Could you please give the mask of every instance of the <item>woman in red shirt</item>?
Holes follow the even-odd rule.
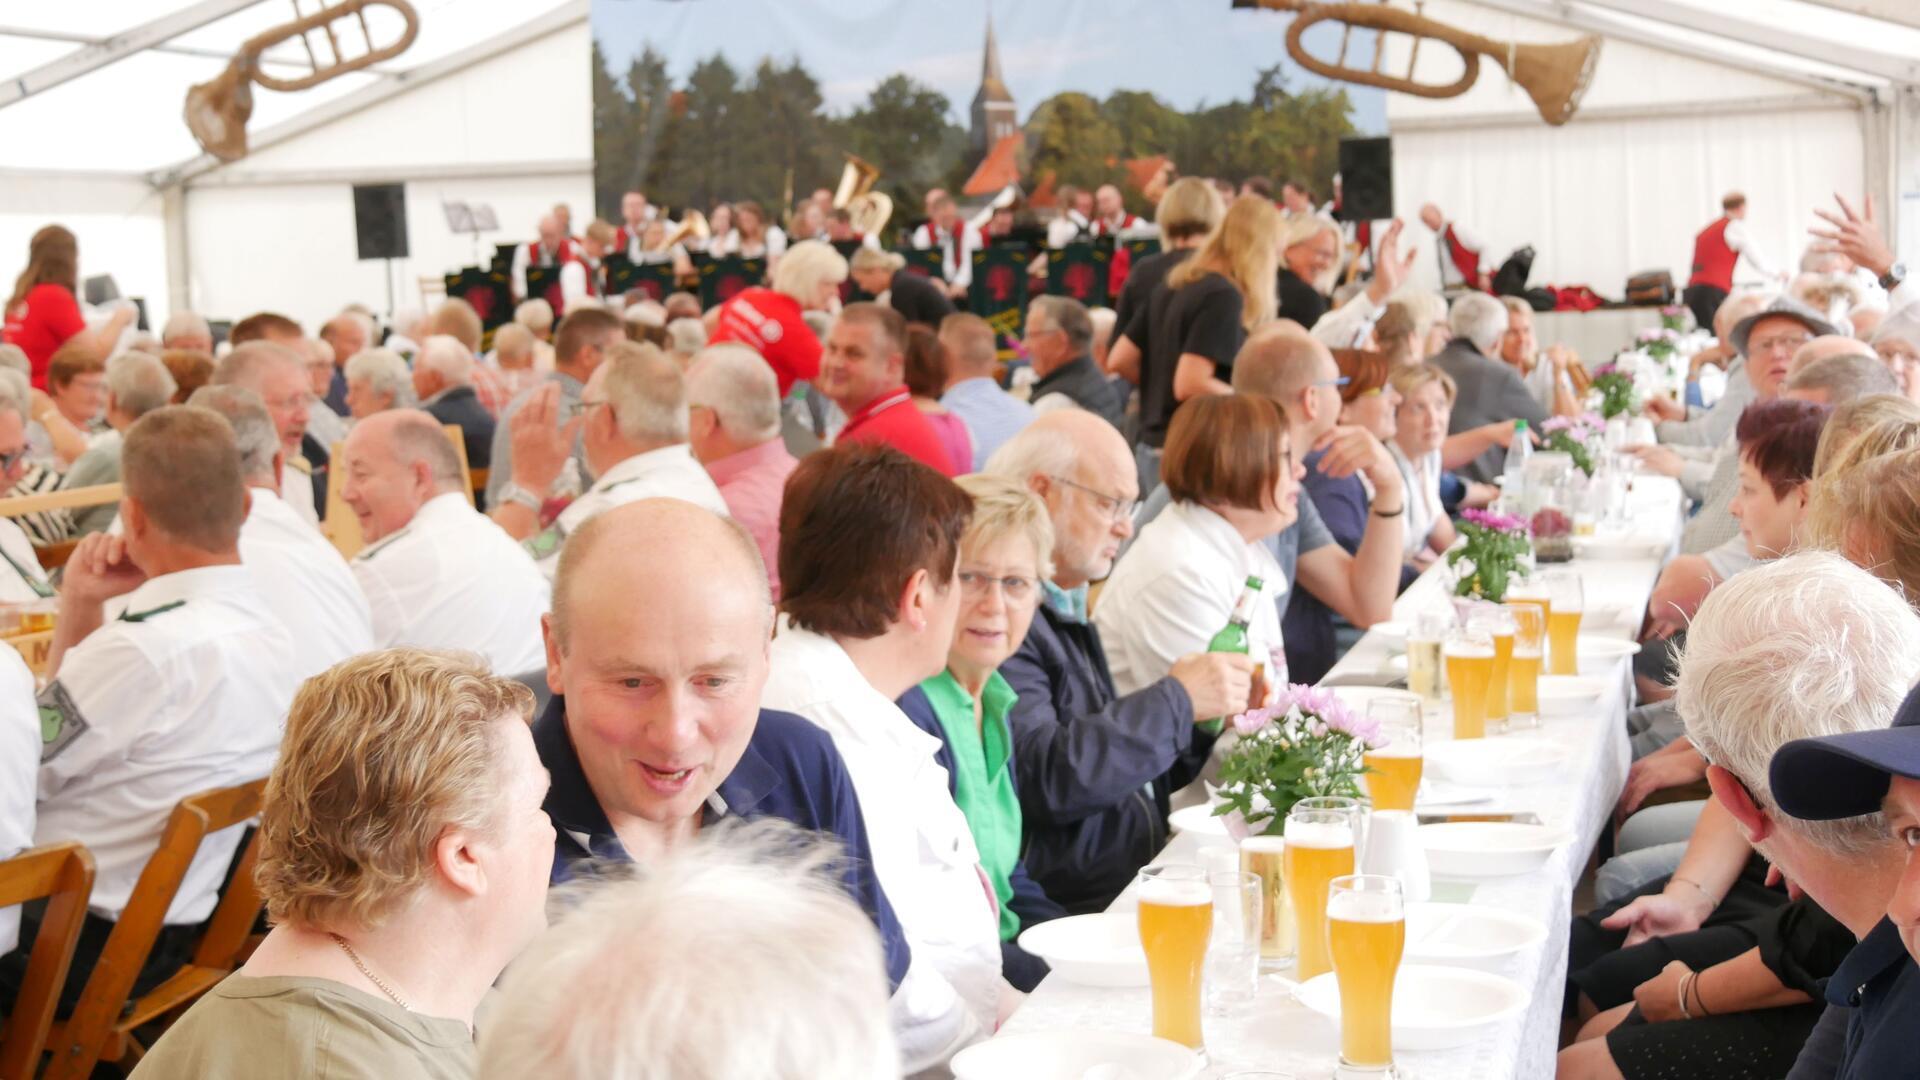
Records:
[[[40,228],[30,241],[28,264],[19,276],[5,309],[4,340],[20,347],[30,359],[32,386],[45,391],[49,360],[59,347],[82,332],[95,334],[102,353],[115,341],[135,313],[129,306],[116,311],[106,324],[89,332],[75,297],[77,285],[77,243],[72,232],[57,224]]]
[[[829,310],[837,303],[840,283],[847,279],[848,265],[844,257],[823,241],[803,241],[790,248],[773,273],[770,286],[744,289],[718,308],[712,343],[739,342],[757,351],[774,370],[783,399],[796,381],[811,381],[817,377],[822,344],[800,315],[805,310]]]

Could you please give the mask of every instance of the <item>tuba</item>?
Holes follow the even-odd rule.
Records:
[[[884,227],[892,212],[893,206],[891,198],[884,193],[871,190],[881,174],[878,168],[854,154],[847,153],[845,166],[833,202],[834,209],[847,209],[854,230],[862,235],[877,235]]]
[[[1465,93],[1476,82],[1481,54],[1491,58],[1531,97],[1543,119],[1550,125],[1564,124],[1575,112],[1596,66],[1602,39],[1592,34],[1560,45],[1520,44],[1498,41],[1452,27],[1418,14],[1378,3],[1305,0],[1232,0],[1233,8],[1260,8],[1298,12],[1287,34],[1288,53],[1298,64],[1324,77],[1432,98],[1449,98]],[[1442,85],[1422,84],[1412,78],[1420,41],[1428,37],[1452,47],[1460,54],[1464,69],[1457,81]],[[1302,34],[1311,26],[1330,19],[1345,27],[1340,58],[1331,64],[1309,53],[1302,44]],[[1414,36],[1407,77],[1381,73],[1381,38],[1390,31]],[[1373,65],[1367,70],[1345,67],[1347,39],[1355,25],[1377,31]]]
[[[670,250],[675,246],[691,238],[703,243],[711,239],[711,229],[704,215],[696,209],[688,208],[673,231],[665,238],[659,248],[653,250]]]
[[[296,92],[396,56],[410,47],[418,34],[419,18],[407,0],[333,0],[311,14],[259,33],[243,43],[225,71],[211,81],[189,88],[183,118],[199,145],[208,153],[224,161],[235,161],[247,153],[246,124],[252,112],[252,83],[278,92]],[[268,48],[297,37],[305,48],[311,71],[289,79],[270,75],[260,69],[259,58]],[[404,23],[396,40],[376,48],[365,10],[383,6],[397,12]],[[347,18],[356,22],[365,51],[350,57],[343,50],[341,36],[333,24]],[[322,33],[333,57],[323,63],[308,35],[317,31]]]

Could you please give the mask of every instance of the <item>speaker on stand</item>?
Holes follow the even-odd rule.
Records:
[[[372,185],[353,185],[353,192],[358,260],[385,260],[388,298],[387,317],[391,323],[395,309],[392,271],[394,259],[409,257],[404,183]]]

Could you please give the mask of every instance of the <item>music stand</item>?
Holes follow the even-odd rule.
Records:
[[[479,237],[484,232],[498,231],[499,227],[498,218],[489,204],[469,204],[458,201],[443,201],[442,206],[449,230],[456,233],[468,235],[472,244],[475,262],[479,261]]]

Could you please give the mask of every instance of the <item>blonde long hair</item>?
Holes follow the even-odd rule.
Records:
[[[1274,318],[1277,311],[1276,289],[1280,255],[1281,216],[1270,201],[1252,196],[1241,196],[1229,206],[1218,228],[1194,255],[1173,270],[1167,281],[1169,289],[1178,289],[1199,280],[1210,272],[1219,273],[1234,284],[1243,298],[1242,326],[1250,332]]]

